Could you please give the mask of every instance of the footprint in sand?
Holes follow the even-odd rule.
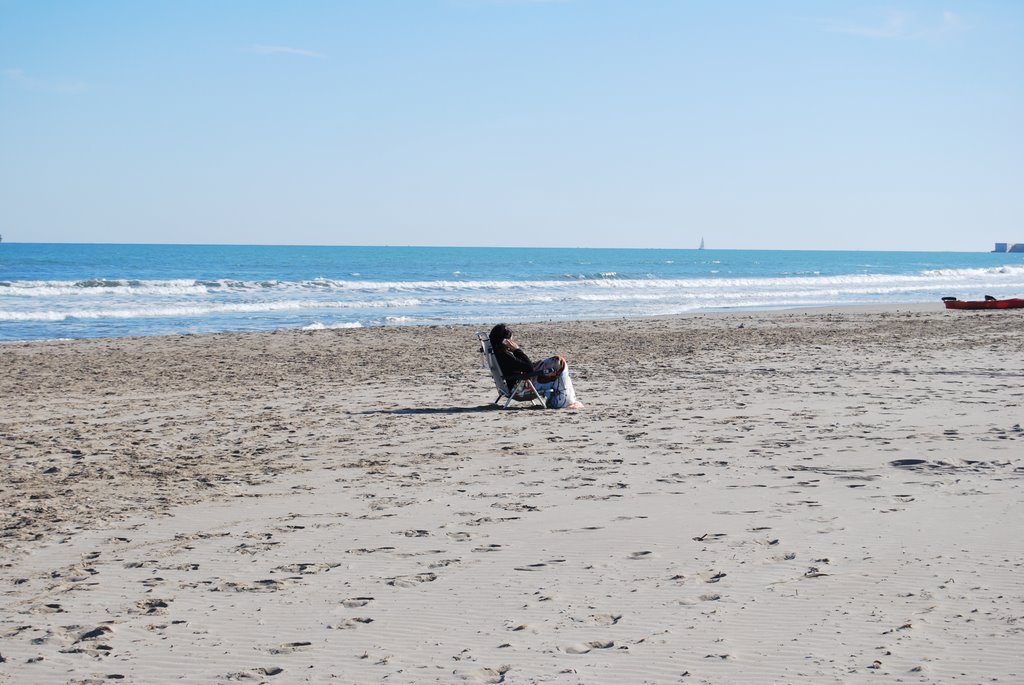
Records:
[[[428,568],[433,569],[443,568],[451,565],[461,563],[461,559],[442,559],[437,561],[433,562],[428,565]]]
[[[229,681],[238,681],[261,680],[266,676],[276,676],[283,672],[284,669],[279,667],[259,667],[246,672],[236,672],[228,674],[225,678]]]
[[[391,586],[403,588],[411,588],[426,582],[432,582],[437,579],[437,575],[433,573],[428,572],[412,575],[395,577],[386,579],[386,584]]]
[[[508,665],[502,665],[497,668],[492,668],[486,667],[479,669],[475,675],[479,682],[490,684],[497,684],[504,683],[506,674],[512,667]]]
[[[889,462],[891,466],[899,468],[912,468],[927,464],[927,460],[921,459],[900,459]]]
[[[685,598],[677,600],[680,605],[689,606],[697,605],[697,604],[710,601],[717,601],[721,599],[721,595],[716,593],[705,593],[695,597]]]
[[[653,558],[655,554],[651,551],[645,551],[640,551],[634,552],[629,555],[629,558],[633,560],[646,559]]]
[[[316,574],[328,571],[339,566],[341,564],[332,562],[330,563],[297,563],[275,567],[273,570],[288,573],[296,573],[306,575]]]
[[[502,544],[493,543],[483,546],[473,548],[472,552],[493,552],[498,551],[502,548]]]
[[[605,626],[617,624],[622,618],[622,614],[616,614],[601,613],[597,614],[593,614],[583,619],[572,619],[577,622],[593,625],[600,625]]]
[[[167,614],[168,600],[156,599],[149,599],[136,602],[135,606],[128,613],[137,614],[152,615]]]
[[[28,611],[28,613],[37,614],[41,614],[62,613],[65,611],[59,603],[50,603],[40,606],[34,607]]]
[[[197,563],[184,563],[160,569],[163,570],[190,571],[194,571],[199,569],[200,565]]]
[[[312,643],[308,641],[296,642],[286,643],[274,648],[268,650],[270,654],[275,654],[275,655],[292,653],[304,647],[312,646]]]
[[[514,567],[514,570],[519,571],[539,571],[548,565],[544,563],[536,563],[523,566]]]
[[[370,554],[378,552],[385,552],[394,551],[396,548],[392,546],[381,546],[383,547],[371,548],[363,548],[353,549],[347,550],[348,553],[355,554]]]
[[[157,563],[157,560],[153,559],[147,559],[147,560],[128,562],[124,564],[124,568],[129,569],[138,568],[142,568],[148,565],[153,565]]]
[[[372,597],[353,597],[342,600],[341,604],[346,608],[357,608],[365,606],[375,599]]]
[[[85,631],[79,634],[76,642],[79,642],[93,640],[103,637],[113,632],[112,628],[106,625],[101,625],[95,628]]]
[[[242,543],[231,549],[235,553],[248,555],[252,556],[257,555],[270,550],[275,546],[282,543],[275,541],[268,541],[270,542],[246,543]]]
[[[609,641],[598,640],[594,641],[560,646],[560,650],[568,654],[584,654],[588,653],[594,649],[607,649],[614,646],[614,641]]]
[[[521,502],[503,503],[498,502],[491,505],[493,507],[503,509],[508,511],[523,512],[534,512],[541,511],[539,507],[533,505],[529,505]]]
[[[777,546],[780,541],[778,538],[774,538],[770,539],[759,539],[752,541],[756,544],[764,546]]]
[[[300,579],[298,578],[286,580],[264,579],[251,582],[228,582],[222,583],[212,588],[211,591],[257,592],[276,592],[291,584],[287,581]]]
[[[462,531],[457,532],[450,532],[446,534],[449,538],[456,542],[464,542],[470,540],[472,536],[472,534]]]
[[[364,617],[354,617],[345,619],[339,623],[327,625],[327,629],[352,629],[362,624],[365,625],[373,622],[374,618]]]
[[[40,645],[53,643],[58,646],[60,652],[68,654],[85,654],[97,659],[109,656],[113,649],[110,645],[103,641],[114,632],[108,624],[101,624],[95,628],[86,630],[80,625],[59,626],[47,631],[45,635],[31,640],[31,644]]]
[[[548,564],[559,563],[564,563],[566,559],[552,559],[545,563],[541,562],[515,567],[514,570],[519,571],[538,571],[544,569]]]
[[[706,573],[699,574],[699,577],[707,583],[716,583],[720,581],[728,575],[724,572],[718,571],[710,571]]]

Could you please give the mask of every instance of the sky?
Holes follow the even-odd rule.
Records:
[[[0,0],[0,231],[5,241],[366,245],[442,245],[690,248],[704,239],[708,248],[985,251],[996,241],[1024,242],[1024,2],[981,0],[899,2],[650,0],[92,0]]]

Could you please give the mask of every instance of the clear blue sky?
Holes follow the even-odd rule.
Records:
[[[709,248],[988,250],[995,240],[1024,241],[1024,2],[975,0],[879,3],[800,1],[569,0],[79,1],[0,0],[0,231],[8,241],[694,247],[703,235]]]

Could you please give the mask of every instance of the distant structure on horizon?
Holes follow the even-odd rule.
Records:
[[[1006,243],[997,242],[994,249],[991,251],[994,253],[1024,253],[1024,243]]]

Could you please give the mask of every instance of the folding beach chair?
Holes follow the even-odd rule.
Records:
[[[518,381],[510,391],[501,371],[491,345],[489,337],[486,333],[478,332],[476,333],[480,346],[480,351],[482,366],[490,371],[492,378],[499,395],[494,403],[500,403],[503,398],[506,400],[502,408],[508,408],[513,400],[522,401],[539,402],[541,406],[546,408],[546,398],[539,393],[531,380],[525,379]]]

